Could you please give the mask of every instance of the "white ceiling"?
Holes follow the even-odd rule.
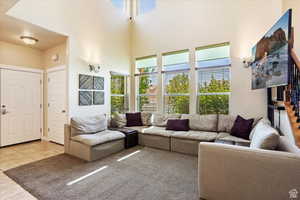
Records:
[[[40,41],[36,44],[29,47],[36,48],[41,50],[45,50],[62,43],[66,41],[67,37],[57,33],[53,32],[32,24],[23,21],[9,16],[5,14],[11,7],[16,4],[19,0],[0,0],[0,41],[3,41],[20,45],[27,46],[20,38],[21,35],[31,36],[36,38]]]

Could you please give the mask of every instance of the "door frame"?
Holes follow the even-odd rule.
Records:
[[[40,91],[41,99],[40,106],[41,104],[40,115],[40,119],[41,117],[40,124],[40,138],[42,139],[44,135],[44,97],[44,70],[42,69],[35,69],[30,67],[20,66],[16,66],[10,65],[0,64],[0,74],[2,69],[7,70],[17,71],[31,73],[35,73],[40,74]],[[2,103],[0,97],[0,104]],[[1,123],[0,122],[0,126],[1,128]],[[1,129],[0,130],[1,132]]]
[[[69,119],[69,115],[68,98],[68,73],[66,65],[59,65],[61,66],[52,67],[46,70],[45,71],[45,80],[47,83],[45,85],[47,88],[47,94],[45,94],[45,96],[47,99],[47,104],[48,102],[48,88],[49,90],[48,84],[48,74],[54,72],[61,71],[65,71],[66,73],[65,81],[66,87],[66,96],[65,103],[66,113],[67,119]],[[46,105],[44,106],[47,106],[47,121],[45,129],[47,129],[47,136],[48,137],[44,136],[44,139],[50,141],[48,130],[49,126],[49,119],[48,106]]]

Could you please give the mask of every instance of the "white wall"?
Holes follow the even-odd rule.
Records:
[[[132,53],[133,58],[171,51],[197,47],[200,46],[225,42],[231,42],[232,67],[231,74],[231,85],[232,93],[230,101],[230,114],[241,114],[246,117],[266,116],[266,103],[266,89],[251,91],[251,70],[243,68],[242,59],[251,55],[251,49],[255,44],[276,21],[280,17],[281,13],[282,4],[281,0],[267,0],[263,1],[259,0],[189,0],[185,1],[179,0],[157,0],[157,8],[149,13],[137,17],[132,31],[133,33],[132,40],[133,46]]]
[[[30,68],[43,69],[43,58],[42,60],[43,52],[40,50],[29,47],[14,44],[2,41],[0,41],[0,64],[15,66],[29,67]]]
[[[296,51],[298,56],[300,56],[300,37],[298,37],[300,32],[300,4],[299,0],[283,0],[283,8],[282,12],[286,12],[289,8],[291,8],[293,12],[292,24],[294,28],[295,34],[295,40],[294,47]]]
[[[69,86],[69,116],[81,115],[82,116],[97,113],[110,113],[109,71],[112,70],[120,72],[129,72],[130,61],[129,24],[127,18],[120,14],[118,10],[113,7],[109,0],[91,0],[87,1],[77,0],[51,0],[46,1],[26,0],[21,0],[7,14],[19,18],[34,24],[59,33],[69,36],[67,47],[68,51],[68,58],[67,62],[68,66]],[[101,106],[88,106],[84,107],[78,106],[78,77],[80,73],[87,74],[91,74],[88,69],[88,63],[97,63],[101,65],[101,73],[97,74],[105,77],[105,86],[106,92],[105,101],[105,105]]]

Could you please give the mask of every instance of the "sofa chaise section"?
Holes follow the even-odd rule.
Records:
[[[120,151],[124,149],[124,141],[125,135],[119,131],[115,131],[107,130],[107,120],[105,116],[97,116],[82,118],[71,118],[71,125],[65,124],[65,153],[69,154],[87,161],[91,161],[99,159]]]

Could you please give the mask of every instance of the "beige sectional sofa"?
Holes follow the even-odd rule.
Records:
[[[136,129],[139,133],[139,145],[145,146],[182,153],[194,155],[198,155],[198,147],[200,142],[214,142],[215,140],[224,141],[232,141],[241,146],[248,146],[251,141],[235,137],[230,135],[230,132],[236,118],[236,116],[224,115],[219,115],[215,114],[211,115],[183,114],[164,114],[156,113],[151,116],[151,114],[146,115],[142,114],[143,122],[148,122],[142,127],[127,127],[125,128]],[[172,131],[166,130],[166,127],[168,119],[189,119],[190,131]],[[125,127],[126,122],[125,115],[119,115],[114,116],[112,119],[114,125],[121,128]]]
[[[291,193],[300,192],[300,150],[293,144],[289,140],[286,136],[281,136],[276,151],[272,150],[255,149],[251,148],[232,145],[228,145],[212,143],[204,143],[199,144],[198,171],[198,179],[199,195],[200,199],[207,200],[221,199],[226,200],[272,200],[299,199],[297,198],[289,198]]]

